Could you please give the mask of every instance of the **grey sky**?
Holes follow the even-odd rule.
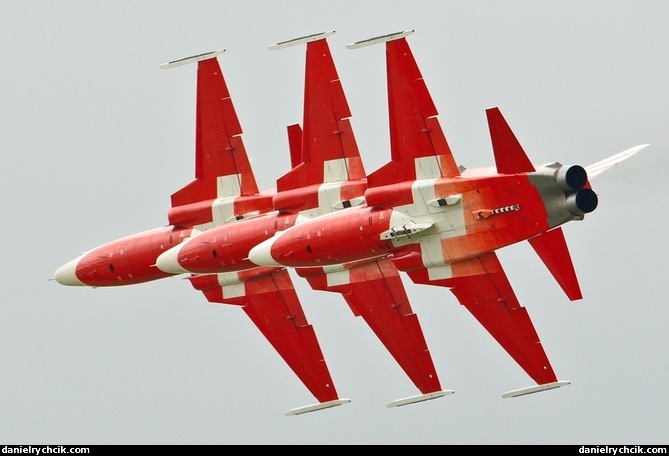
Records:
[[[5,248],[0,294],[0,444],[543,444],[667,444],[669,416],[669,313],[666,295],[667,159],[669,114],[669,4],[662,1],[326,1],[58,2],[5,0],[1,13],[0,122],[2,235]],[[408,40],[440,114],[439,118],[458,163],[470,167],[493,164],[484,108],[498,105],[532,161],[587,165],[632,146],[649,142],[649,148],[592,181],[601,203],[595,212],[564,227],[585,299],[570,303],[526,242],[498,252],[521,303],[528,309],[559,379],[573,382],[569,387],[514,399],[501,399],[501,393],[533,383],[446,289],[404,283],[420,320],[444,389],[456,390],[453,396],[397,409],[386,409],[386,402],[418,393],[361,319],[355,318],[339,295],[314,291],[293,276],[306,313],[315,328],[340,395],[353,401],[339,408],[288,418],[283,412],[316,401],[238,308],[210,304],[181,277],[118,289],[72,288],[48,280],[59,265],[104,242],[166,224],[170,195],[194,177],[195,65],[161,71],[159,63],[225,47],[219,59],[244,131],[243,138],[260,186],[268,189],[290,167],[285,126],[302,120],[304,46],[269,52],[267,45],[306,34],[336,30],[328,40],[352,111],[352,126],[368,173],[389,160],[383,45],[347,51],[347,43],[405,29],[417,30]]]

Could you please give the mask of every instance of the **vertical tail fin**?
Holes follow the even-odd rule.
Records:
[[[629,158],[650,144],[643,144],[628,149],[619,153],[597,162],[590,165],[585,168],[589,179],[591,179],[610,169],[619,163]]]

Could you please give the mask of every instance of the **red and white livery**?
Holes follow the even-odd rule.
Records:
[[[529,159],[497,107],[486,110],[496,168],[467,170],[457,165],[436,116],[437,112],[406,40],[412,30],[351,44],[350,49],[376,43],[385,43],[386,51],[391,154],[391,161],[367,177],[366,205],[323,216],[283,231],[252,249],[249,257],[255,264],[304,268],[337,268],[345,273],[350,265],[366,261],[388,260],[399,270],[407,273],[414,283],[447,287],[534,381],[536,385],[505,393],[502,397],[514,397],[559,387],[570,383],[557,379],[527,311],[520,304],[495,253],[499,249],[527,239],[571,300],[581,299],[581,292],[561,227],[566,222],[582,219],[597,207],[598,199],[588,179],[635,153],[646,145],[635,147],[587,168],[557,163],[535,165]]]
[[[241,136],[242,131],[217,59],[222,50],[166,63],[160,67],[169,68],[197,62],[197,86],[195,180],[172,195],[172,207],[168,214],[169,225],[102,245],[59,268],[55,274],[56,280],[65,285],[83,285],[95,287],[130,285],[176,275],[157,266],[160,256],[174,247],[217,227],[226,226],[234,227],[246,219],[254,220],[260,215],[273,210],[273,193],[259,193]],[[243,270],[237,268],[221,274],[198,274],[188,277],[194,288],[201,291],[210,302],[237,305],[244,311],[317,400],[317,404],[295,409],[290,413],[297,414],[333,407],[350,401],[338,396],[314,330],[307,320],[287,270],[282,267],[259,267],[249,263]]]
[[[348,208],[364,206],[367,179],[350,122],[351,113],[326,40],[333,32],[325,32],[282,42],[269,47],[274,50],[306,43],[306,55],[303,124],[288,126],[292,170],[277,180],[277,191],[273,200],[275,211],[237,224],[224,225],[204,232],[162,254],[157,261],[158,268],[170,273],[213,273],[229,275],[256,265],[249,260],[249,251],[258,244],[295,225]],[[297,271],[316,290],[341,293],[356,317],[361,316],[418,389],[420,394],[392,401],[389,405],[404,405],[442,397],[453,392],[442,389],[417,316],[413,312],[396,267],[387,259],[381,258],[349,266],[343,271],[330,268],[304,268]]]
[[[584,218],[598,206],[598,196],[591,187],[591,180],[648,145],[633,147],[589,166],[532,163],[497,107],[486,110],[495,166],[469,170],[457,164],[438,120],[437,111],[406,39],[413,29],[347,45],[353,49],[379,43],[385,44],[391,161],[369,175],[365,171],[350,122],[351,113],[327,43],[332,31],[310,35],[269,46],[275,50],[306,43],[303,123],[288,126],[291,169],[277,180],[275,192],[259,191],[242,139],[242,130],[217,58],[223,51],[210,52],[163,64],[164,69],[197,62],[197,95],[194,181],[172,194],[167,226],[121,238],[93,249],[58,268],[54,277],[62,285],[100,287],[132,285],[182,274],[210,302],[240,306],[318,402],[287,411],[286,415],[296,415],[345,404],[335,387],[313,327],[309,324],[293,285],[289,267],[315,290],[340,293],[356,317],[360,315],[420,393],[390,402],[387,407],[397,407],[446,396],[453,392],[442,387],[417,315],[413,312],[399,273],[404,272],[415,283],[449,288],[458,300],[533,380],[534,385],[504,393],[502,397],[517,397],[567,385],[554,372],[526,309],[519,303],[495,251],[527,239],[571,301],[583,298],[561,225]]]

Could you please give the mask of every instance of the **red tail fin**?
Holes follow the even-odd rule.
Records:
[[[299,124],[295,124],[287,127],[288,136],[289,142],[289,147],[291,163],[291,168],[297,167],[302,161],[302,141],[303,133],[301,128]]]
[[[520,144],[504,118],[498,108],[494,107],[486,110],[493,150],[497,168],[497,172],[501,174],[511,174],[536,171],[534,167],[528,158]]]
[[[582,299],[581,291],[568,248],[561,228],[557,228],[530,239],[529,242],[563,290],[571,301]]]

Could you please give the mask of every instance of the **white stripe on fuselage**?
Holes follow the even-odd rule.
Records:
[[[392,244],[396,247],[418,242],[421,247],[423,265],[428,268],[447,265],[448,259],[444,257],[442,250],[442,240],[448,238],[466,234],[462,197],[458,199],[457,203],[452,205],[437,206],[427,205],[431,201],[437,199],[435,192],[436,178],[416,180],[412,185],[412,193],[413,203],[402,206],[395,207],[392,212],[390,224],[390,228],[400,228],[411,221],[418,223],[435,223],[434,227],[409,237],[395,239]],[[429,164],[430,160],[420,163]],[[419,168],[418,162],[415,167]]]
[[[240,183],[242,178],[241,174],[225,175],[217,177],[217,198],[213,201],[211,209],[212,213],[212,222],[204,223],[193,227],[201,231],[205,231],[214,227],[221,226],[234,219],[234,203],[236,198],[241,195],[241,187]]]
[[[299,224],[319,216],[342,210],[341,206],[342,198],[341,194],[342,182],[328,182],[320,185],[318,189],[318,207],[304,210],[299,212],[296,220],[296,224]],[[358,206],[364,203],[364,198],[361,197],[351,201],[351,206]]]

